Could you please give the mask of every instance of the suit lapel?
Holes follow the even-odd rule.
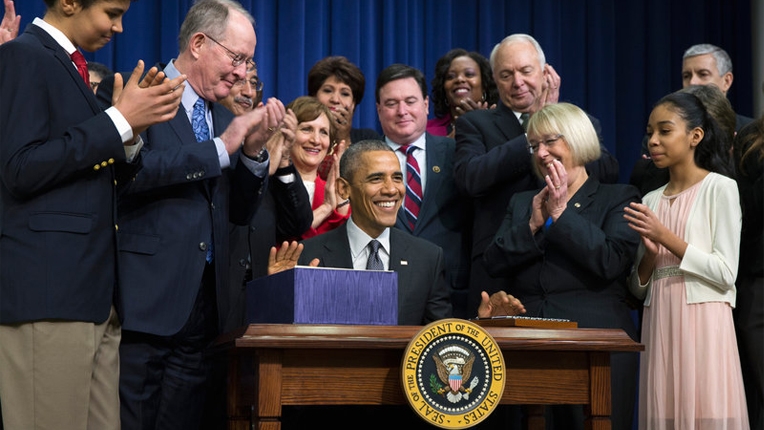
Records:
[[[178,137],[178,141],[182,144],[185,142],[195,142],[196,140],[193,130],[184,108],[181,103],[178,108],[178,112],[176,114],[168,123]]]
[[[67,72],[71,79],[75,81],[80,92],[86,99],[93,112],[97,113],[102,111],[98,104],[92,89],[88,87],[74,66],[70,57],[62,47],[45,31],[36,25],[30,24],[26,30],[38,38],[46,49],[50,50],[52,54],[62,65]]]
[[[496,109],[492,110],[494,123],[503,136],[505,140],[509,140],[521,134],[524,134],[524,131],[513,111],[507,106],[500,102]]]
[[[568,203],[566,210],[573,210],[577,213],[579,213],[594,202],[592,197],[596,192],[599,186],[599,181],[589,177]]]
[[[398,285],[407,285],[407,281],[403,280],[403,278],[408,278],[410,271],[409,266],[412,262],[408,242],[402,240],[402,235],[409,234],[391,227],[390,232],[390,265],[389,270],[392,270],[398,273]]]
[[[325,267],[353,268],[352,258],[350,248],[348,237],[346,224],[344,224],[331,231],[324,233],[326,241],[322,244],[324,248],[323,259],[320,264]]]
[[[427,180],[423,198],[423,202],[415,229],[415,231],[421,230],[426,223],[434,216],[437,211],[437,203],[434,199],[438,194],[443,183],[444,165],[446,158],[447,145],[439,142],[437,138],[427,133],[426,136],[426,160]]]
[[[410,227],[405,214],[405,209],[402,205],[397,216],[396,226],[403,229],[409,233],[413,233],[420,230],[437,211],[436,203],[430,202],[438,194],[443,181],[444,165],[446,158],[447,145],[442,144],[438,142],[438,138],[426,132],[425,151],[425,165],[420,168],[426,169],[427,175],[427,181],[425,187],[418,219],[413,232]]]

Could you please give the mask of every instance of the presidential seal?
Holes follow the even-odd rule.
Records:
[[[427,325],[412,338],[405,351],[402,366],[402,386],[409,403],[422,419],[435,426],[448,429],[462,429],[471,427],[485,420],[498,405],[505,387],[505,366],[502,352],[492,336],[481,327],[469,321],[460,319],[443,319]]]

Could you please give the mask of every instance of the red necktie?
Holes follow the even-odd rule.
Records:
[[[75,50],[71,55],[71,58],[75,65],[80,75],[83,79],[87,86],[90,87],[89,72],[88,73],[87,62],[83,55],[79,50]]]
[[[404,203],[405,212],[410,229],[413,231],[417,220],[422,201],[423,192],[422,189],[419,165],[412,152],[418,147],[411,145],[403,145],[398,149],[406,154],[406,170],[407,174],[406,193],[406,197]]]

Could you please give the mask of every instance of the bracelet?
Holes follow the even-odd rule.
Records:
[[[351,200],[347,199],[339,203],[336,207],[339,208],[343,207],[349,204]]]

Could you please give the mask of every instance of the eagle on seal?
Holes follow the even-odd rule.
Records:
[[[433,355],[439,379],[447,386],[442,388],[437,393],[445,396],[454,404],[463,398],[468,399],[471,392],[478,382],[478,378],[474,377],[468,388],[463,385],[469,380],[472,368],[475,358],[469,351],[461,347],[454,345],[443,347],[439,352]]]

